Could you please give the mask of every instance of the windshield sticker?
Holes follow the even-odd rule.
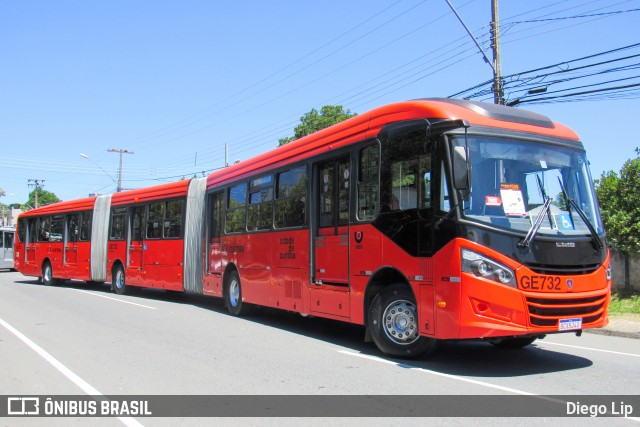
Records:
[[[498,196],[486,196],[485,199],[485,206],[489,206],[498,207],[502,205],[502,201],[500,197]]]
[[[501,188],[500,192],[503,204],[505,215],[512,216],[525,216],[526,212],[522,193],[518,184],[501,184]]]
[[[547,164],[545,160],[540,160],[540,165],[542,169],[547,169]]]
[[[556,222],[558,226],[558,229],[563,230],[575,230],[575,227],[572,218],[570,214],[559,214],[558,216],[557,214]]]

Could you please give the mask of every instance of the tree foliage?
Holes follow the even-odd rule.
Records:
[[[38,200],[37,207],[40,207],[61,201],[54,193],[44,190],[40,187],[36,187],[33,191],[29,193],[29,197],[27,202],[23,205],[22,209],[26,211],[27,210],[35,208],[36,206],[35,200],[36,192],[37,191]]]
[[[339,105],[326,105],[321,108],[320,112],[313,108],[310,112],[304,114],[300,119],[301,123],[294,128],[294,136],[279,139],[279,145],[284,145],[320,130],[340,122],[357,115],[356,113],[352,113],[348,110],[344,111],[343,106]]]
[[[619,174],[613,171],[603,173],[600,179],[595,181],[597,195],[607,235],[609,246],[627,253],[640,253],[640,149],[636,148],[636,158],[627,160],[621,169]]]

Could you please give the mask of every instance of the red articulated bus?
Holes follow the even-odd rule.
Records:
[[[422,99],[384,106],[202,178],[52,205],[26,212],[19,218],[14,267],[26,275],[39,276],[46,285],[63,278],[100,282],[111,281],[114,291],[122,295],[132,286],[156,288],[222,297],[231,315],[243,315],[255,304],[367,326],[365,336],[387,355],[412,358],[431,352],[439,340],[483,339],[501,347],[523,347],[550,333],[575,332],[606,325],[611,282],[608,251],[584,148],[575,132],[539,114],[504,106],[454,99]]]

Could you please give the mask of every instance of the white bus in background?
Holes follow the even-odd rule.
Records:
[[[0,269],[14,269],[14,242],[15,228],[6,226],[0,226]]]

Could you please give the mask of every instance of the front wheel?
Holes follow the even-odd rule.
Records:
[[[429,355],[435,348],[437,343],[435,339],[419,336],[419,327],[416,302],[413,294],[407,286],[402,284],[394,284],[382,290],[374,299],[369,309],[368,318],[368,325],[373,341],[382,352],[392,357],[407,358],[415,358],[422,355]]]
[[[225,304],[230,314],[237,316],[247,315],[250,310],[250,305],[242,301],[242,291],[240,279],[238,274],[236,271],[232,271],[227,278],[225,286]]]
[[[123,295],[128,293],[128,287],[126,284],[126,278],[123,266],[119,266],[115,267],[112,274],[112,287],[115,293],[119,295]]]

